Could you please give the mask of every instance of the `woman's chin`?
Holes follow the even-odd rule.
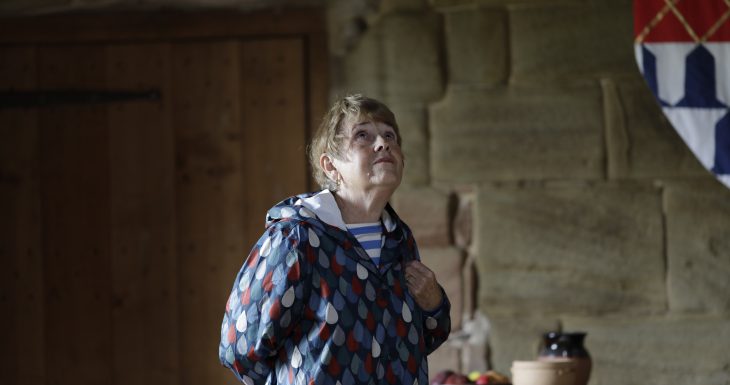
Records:
[[[385,175],[380,178],[378,178],[371,184],[374,186],[396,189],[400,185],[401,181],[401,177],[394,175]]]

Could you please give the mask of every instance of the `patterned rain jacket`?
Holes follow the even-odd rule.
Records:
[[[420,258],[411,232],[388,204],[381,218],[384,229],[380,268],[376,267],[353,235],[347,231],[332,194],[325,190],[315,195],[305,194],[289,198],[268,211],[266,230],[253,249],[236,277],[223,320],[219,350],[220,360],[245,384],[349,385],[354,384],[429,384],[426,356],[446,340],[450,331],[450,304],[444,293],[442,305],[430,313],[417,305],[405,286],[403,262]]]

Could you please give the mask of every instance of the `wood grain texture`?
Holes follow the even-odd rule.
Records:
[[[180,368],[181,384],[222,383],[234,383],[235,378],[222,368],[217,358],[217,346],[220,339],[220,324],[233,277],[244,253],[243,232],[243,179],[241,165],[241,140],[239,130],[238,90],[239,85],[237,45],[236,41],[219,41],[208,43],[176,43],[171,46],[171,88],[172,122],[175,132],[177,182],[177,232],[180,296],[179,324]]]
[[[112,327],[110,294],[111,280],[109,245],[109,200],[108,119],[104,105],[75,105],[49,108],[40,111],[40,151],[41,155],[44,252],[46,346],[45,357],[49,384],[111,384]],[[106,73],[106,47],[95,45],[71,45],[60,47],[39,47],[38,60],[39,85],[46,87],[103,87]]]
[[[267,11],[251,12],[247,13],[235,10],[229,10],[198,12],[141,12],[82,14],[47,15],[30,17],[4,18],[0,26],[0,43],[51,43],[68,41],[85,42],[103,42],[125,40],[143,40],[156,41],[167,39],[209,38],[213,37],[224,38],[232,36],[285,36],[295,34],[325,34],[326,26],[324,12],[317,9],[300,9],[283,12]]]
[[[325,32],[314,31],[306,35],[306,39],[305,54],[308,61],[306,70],[308,71],[305,75],[305,79],[307,86],[306,94],[308,107],[307,112],[309,125],[307,129],[307,138],[306,142],[309,143],[314,135],[328,109],[329,85],[329,79],[328,62],[330,56],[326,46],[327,37]],[[320,189],[313,177],[311,167],[308,168],[309,177],[307,190],[312,191]]]
[[[243,41],[241,45],[241,99],[244,171],[246,204],[244,210],[247,244],[252,245],[264,229],[265,213],[272,205],[292,195],[304,192],[308,183],[308,171],[305,151],[308,125],[306,113],[304,60],[303,43],[300,38]]]
[[[43,276],[41,239],[40,196],[38,165],[38,120],[34,110],[8,109],[0,111],[0,258],[3,267],[0,271],[0,330],[6,331],[0,336],[0,384],[25,384],[34,385],[44,383],[45,367],[44,357]],[[36,49],[31,46],[4,47],[0,48],[0,89],[30,89],[36,86]]]
[[[8,268],[0,271],[0,312],[15,316],[0,318],[0,328],[12,331],[2,336],[0,352],[0,384],[166,384],[237,383],[217,359],[220,324],[233,278],[263,228],[264,212],[281,198],[310,189],[304,146],[325,110],[327,101],[326,44],[321,13],[296,11],[259,17],[235,12],[194,14],[74,15],[3,20],[0,37],[0,87],[29,90],[58,89],[133,91],[159,89],[163,99],[87,104],[69,104],[0,111],[0,256]]]
[[[179,380],[179,368],[177,266],[175,229],[174,133],[170,122],[171,112],[169,104],[169,44],[111,44],[107,49],[107,88],[135,91],[157,89],[163,95],[161,100],[144,100],[109,104],[108,109],[110,173],[111,243],[113,346],[113,377],[115,383],[125,384],[154,385],[177,384]]]

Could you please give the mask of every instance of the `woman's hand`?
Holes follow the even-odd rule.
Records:
[[[442,291],[436,279],[435,273],[419,261],[413,260],[405,264],[405,272],[406,284],[408,289],[418,305],[424,310],[429,311],[433,311],[442,303],[443,297]]]

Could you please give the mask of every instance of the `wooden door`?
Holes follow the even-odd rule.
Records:
[[[9,269],[2,270],[0,306],[0,327],[7,331],[0,346],[0,384],[179,384],[236,383],[232,375],[218,363],[217,347],[224,308],[233,278],[253,243],[263,231],[265,211],[286,196],[312,189],[303,149],[325,105],[323,33],[319,14],[304,14],[313,24],[301,24],[302,15],[252,15],[208,14],[198,19],[188,15],[133,15],[98,18],[52,18],[16,21],[0,28],[14,33],[0,39],[0,92],[65,90],[68,94],[85,95],[69,101],[0,109],[0,256]],[[159,99],[99,100],[120,91],[155,92]],[[28,36],[29,24],[45,26]],[[63,34],[63,25],[74,25],[75,31]]]

